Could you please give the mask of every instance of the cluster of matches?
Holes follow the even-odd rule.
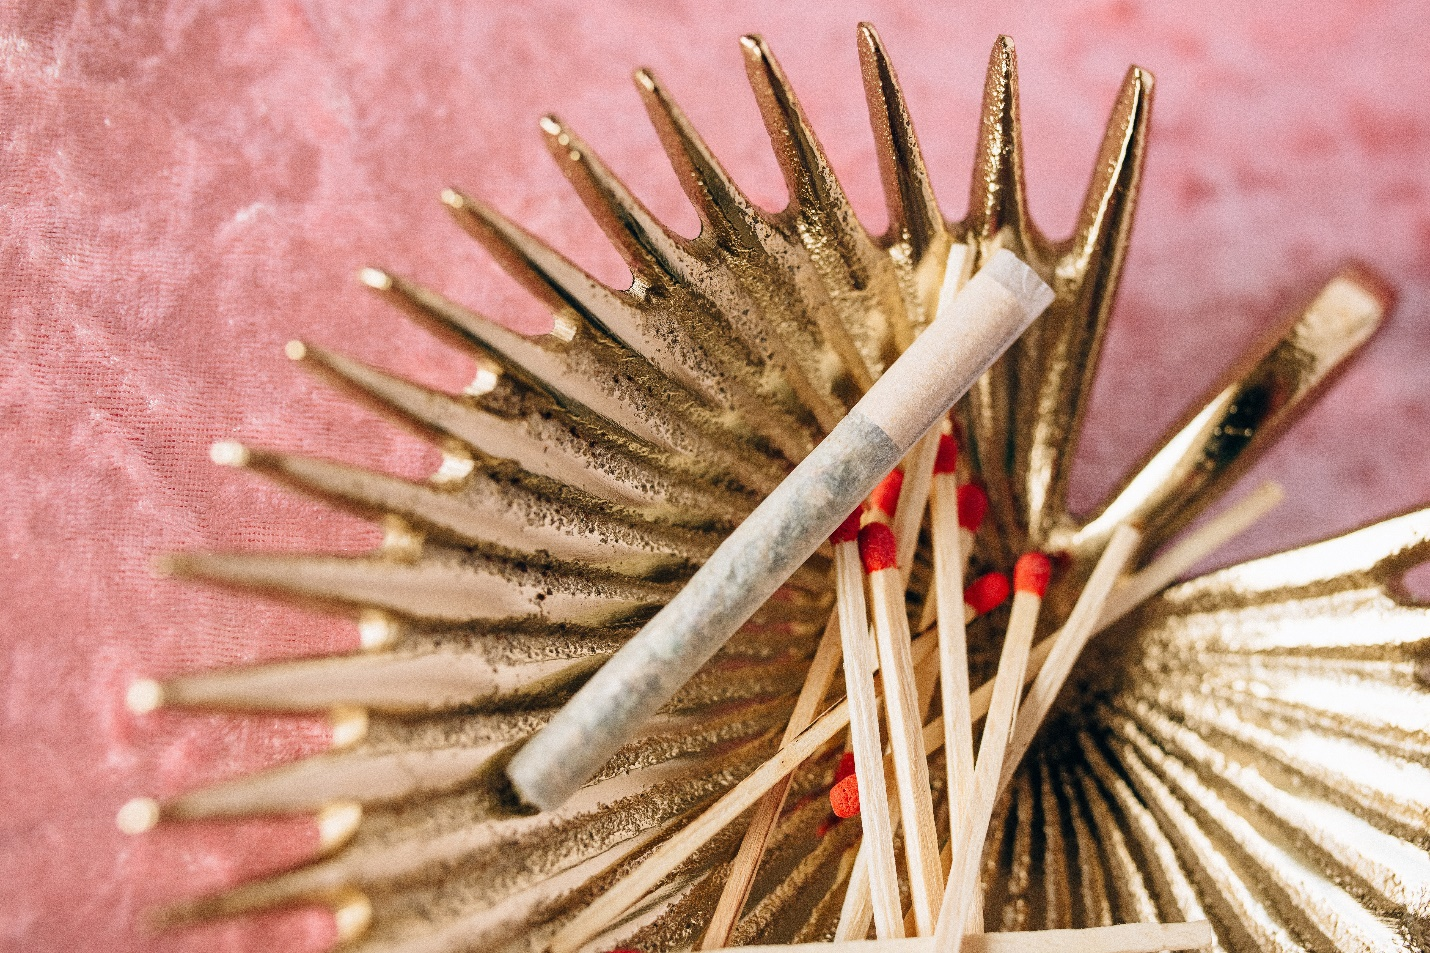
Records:
[[[794,771],[846,732],[848,749],[834,766],[828,796],[835,821],[857,817],[863,832],[849,877],[833,945],[882,951],[890,940],[930,953],[1006,950],[1064,950],[1076,953],[1130,953],[1207,948],[1214,940],[1208,921],[1132,924],[1010,934],[983,932],[979,872],[992,811],[1088,641],[1250,525],[1279,501],[1279,488],[1269,485],[1227,510],[1135,573],[1125,573],[1142,535],[1130,524],[1117,527],[1062,626],[1037,642],[1043,597],[1054,575],[1054,561],[1041,552],[1024,553],[1008,576],[993,570],[962,586],[987,499],[975,485],[958,483],[956,439],[943,431],[925,461],[932,470],[915,529],[927,522],[933,539],[933,579],[928,594],[937,624],[914,637],[905,603],[911,566],[901,566],[897,526],[909,474],[895,469],[830,536],[836,601],[778,752],[681,830],[652,850],[626,877],[567,923],[548,946],[548,953],[576,953],[623,917],[677,868],[752,807],[756,809],[727,876],[717,910],[697,949],[727,949]],[[1012,593],[1013,601],[994,678],[970,691],[966,626],[1002,605]],[[938,829],[927,758],[947,747],[949,826]],[[895,832],[902,824],[909,907],[904,910],[895,851]],[[818,711],[842,663],[846,696],[822,712]],[[925,442],[911,451],[903,469],[917,463]],[[975,758],[972,727],[985,722]],[[929,717],[937,686],[943,713]]]
[[[1143,537],[1132,525],[1117,526],[1062,626],[1037,642],[1043,596],[1054,575],[1054,561],[1041,552],[1024,553],[1013,567],[1013,579],[993,570],[962,586],[987,501],[982,489],[958,479],[957,446],[945,420],[934,430],[936,453],[920,453],[931,441],[926,438],[830,536],[836,602],[777,753],[686,826],[650,852],[631,873],[567,923],[547,947],[547,953],[573,953],[586,947],[744,812],[756,808],[729,872],[714,916],[697,949],[727,949],[794,771],[846,732],[848,749],[834,766],[828,796],[835,821],[858,817],[863,832],[849,875],[833,945],[842,953],[883,951],[887,942],[914,944],[902,953],[1055,950],[1077,953],[1130,953],[1209,948],[1214,940],[1209,922],[1145,923],[1004,934],[983,932],[979,871],[994,808],[1090,637],[1113,624],[1268,512],[1282,498],[1279,487],[1268,483],[1135,572],[1125,572]],[[913,636],[905,604],[911,563],[900,565],[901,546],[892,526],[899,524],[910,469],[922,455],[931,472],[914,530],[928,523],[933,541],[933,580],[927,595],[936,624]],[[966,626],[1002,605],[1012,593],[1013,601],[994,678],[970,691]],[[949,827],[938,830],[927,758],[947,747]],[[902,825],[910,908],[902,906],[894,833]],[[822,712],[818,711],[843,663],[846,696]],[[929,717],[936,686],[943,713]],[[973,726],[985,722],[975,758]]]

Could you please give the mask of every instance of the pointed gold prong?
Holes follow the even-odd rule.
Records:
[[[629,521],[562,497],[540,494],[511,480],[480,474],[462,483],[418,483],[325,460],[253,449],[233,443],[242,452],[234,454],[247,468],[374,520],[400,515],[407,524],[409,541],[421,541],[410,532],[411,527],[457,543],[531,554],[541,553],[550,558],[640,576],[702,559],[711,551],[714,543],[666,528]]]
[[[163,683],[169,705],[218,709],[304,712],[322,710],[344,719],[333,728],[335,739],[340,729],[346,742],[358,738],[368,709],[402,713],[439,711],[479,705],[498,707],[519,704],[532,705],[544,699],[556,698],[584,679],[605,654],[598,644],[568,651],[582,653],[525,662],[502,659],[501,654],[454,645],[374,655],[370,652],[277,662],[178,676]]]
[[[1039,545],[1066,509],[1067,486],[1106,328],[1118,287],[1138,194],[1152,103],[1152,76],[1134,66],[1129,71],[1112,112],[1070,249],[1057,260],[1055,278],[1074,292],[1046,312],[1039,325],[1037,355],[1041,372],[1037,385],[1036,415],[1023,430],[1021,453],[1027,461],[1023,489],[1026,524],[1032,541]]]
[[[1153,550],[1192,520],[1261,454],[1281,430],[1320,393],[1327,381],[1382,323],[1388,306],[1381,282],[1362,270],[1350,269],[1333,278],[1293,320],[1277,340],[1232,369],[1212,389],[1207,400],[1170,434],[1095,517],[1064,542],[1080,555],[1097,552],[1119,522],[1138,522],[1145,527],[1144,552]]]
[[[429,437],[452,437],[488,457],[510,460],[529,472],[572,487],[595,498],[675,519],[703,516],[738,520],[753,507],[735,494],[666,475],[625,448],[607,442],[596,448],[589,440],[571,435],[569,421],[558,418],[548,422],[538,414],[513,420],[488,413],[461,400],[387,374],[348,357],[299,342],[289,342],[289,356],[371,402]]]
[[[660,276],[678,280],[701,266],[682,248],[682,241],[657,221],[649,211],[610,170],[590,146],[556,116],[548,114],[539,121],[548,150],[593,217],[636,274],[644,277],[648,283]]]
[[[743,303],[732,313],[750,315],[743,302],[748,301],[762,320],[745,323],[740,329],[748,345],[777,365],[790,388],[827,433],[838,423],[846,409],[826,387],[828,375],[820,360],[826,345],[816,330],[823,324],[813,316],[833,307],[818,280],[805,280],[789,270],[792,257],[782,246],[783,238],[735,185],[672,98],[649,70],[637,70],[635,80],[650,118],[682,186],[698,212],[703,228],[696,244],[713,254],[726,253],[722,263],[735,274],[737,289],[720,289],[716,297],[731,297]],[[806,313],[790,306],[803,298]]]
[[[650,330],[635,347],[665,373],[715,407],[735,412],[739,422],[767,438],[794,462],[802,458],[813,444],[806,430],[790,419],[787,410],[756,394],[767,363],[759,353],[737,345],[728,313],[745,310],[729,299],[735,290],[728,274],[717,276],[712,268],[688,252],[683,241],[663,227],[605,165],[587,143],[555,117],[547,115],[541,124],[549,150],[600,226],[621,251],[639,281],[630,293],[644,313],[640,326]]]
[[[878,162],[889,212],[891,236],[908,240],[915,258],[920,258],[946,238],[946,226],[937,206],[928,173],[901,88],[880,37],[872,24],[865,22],[858,27],[859,49],[867,103],[876,141]]]
[[[634,74],[636,85],[653,125],[682,186],[700,216],[703,224],[722,236],[738,240],[741,246],[753,250],[761,245],[755,234],[759,213],[730,177],[680,108],[649,69],[639,69]]]
[[[659,366],[667,362],[661,344],[646,333],[639,310],[630,302],[484,202],[450,189],[443,193],[445,201],[459,225],[482,244],[503,268],[557,316],[564,316],[599,327]]]
[[[175,574],[268,593],[325,606],[386,609],[409,617],[448,622],[490,622],[532,620],[597,625],[620,621],[653,609],[674,594],[673,585],[631,581],[618,578],[598,579],[518,567],[514,562],[475,555],[463,559],[425,558],[409,565],[378,557],[245,553],[188,553],[168,557],[167,568]]]
[[[1148,72],[1134,65],[1129,69],[1110,117],[1074,234],[1072,249],[1058,265],[1058,277],[1094,283],[1097,293],[1105,297],[1104,309],[1110,309],[1112,295],[1125,253],[1139,189],[1149,130],[1155,78]],[[1089,275],[1088,270],[1095,267],[1100,275]]]
[[[1023,169],[1016,55],[1012,37],[1000,36],[995,42],[990,58],[985,85],[968,215],[965,224],[972,236],[983,246],[983,255],[991,254],[991,247],[1008,247],[1026,258],[1022,245],[1034,232],[1027,214]]]
[[[782,70],[761,36],[747,35],[741,38],[746,70],[790,194],[790,211],[816,219],[822,242],[811,252],[816,268],[826,281],[840,279],[865,287],[873,282],[860,246],[868,243],[847,199]],[[884,366],[882,342],[856,341],[856,332],[868,337],[879,333],[877,308],[856,318],[852,314],[818,311],[821,331],[861,392],[872,386],[875,375],[870,365]],[[907,320],[901,306],[883,317],[887,320]],[[913,338],[910,330],[898,344],[904,348]]]
[[[750,444],[742,432],[732,441],[732,431],[718,410],[719,401],[700,396],[705,382],[719,390],[705,356],[694,355],[691,347],[660,344],[671,368],[684,372],[698,365],[705,376],[687,386],[617,340],[591,329],[575,311],[557,315],[557,325],[544,341],[564,340],[560,345],[544,346],[499,326],[428,289],[385,272],[387,280],[383,295],[445,336],[452,336],[502,367],[507,374],[560,405],[559,412],[587,432],[595,425],[635,439],[647,454],[660,457],[663,463],[709,481],[727,474],[761,493],[770,491],[786,470]],[[566,346],[576,339],[557,333],[568,318],[580,336],[579,345]],[[528,408],[528,425],[541,426],[535,419]],[[562,427],[556,427],[555,442],[560,442]]]

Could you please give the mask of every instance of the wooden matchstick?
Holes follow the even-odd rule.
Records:
[[[938,506],[934,520],[934,544],[936,557],[941,545],[949,556],[957,555],[960,562],[960,574],[966,574],[976,535],[986,514],[988,503],[986,494],[978,485],[968,484],[958,485],[954,473],[956,462],[956,443],[951,435],[948,439],[954,455],[947,476],[940,480],[940,474],[935,475],[935,500],[941,492],[944,502]],[[936,598],[926,598],[919,626],[920,632],[925,631],[934,624],[937,602]]]
[[[924,512],[928,504],[932,476],[939,451],[950,422],[945,416],[928,431],[904,461],[904,470],[907,484],[892,524],[898,546],[898,564],[905,578],[909,577],[917,547]],[[956,244],[951,247],[946,263],[938,303],[939,308],[949,306],[967,280],[974,258],[966,245]],[[928,627],[922,624],[918,631],[923,631]]]
[[[551,945],[551,953],[566,953],[577,948],[644,895],[679,864],[849,725],[849,705],[842,700],[816,719],[809,728],[724,795],[716,803],[643,862],[640,868],[597,901],[605,905],[584,925],[577,924],[585,912],[569,925],[574,941],[572,946]],[[1145,600],[1241,531],[1279,502],[1280,488],[1269,483],[1245,499],[1227,509],[1140,572],[1123,580],[1113,591],[1139,594]],[[979,686],[969,697],[970,718],[975,725],[988,712],[996,681]],[[861,938],[868,927],[867,913],[860,931],[851,921],[851,906],[857,906],[858,898],[847,895],[837,939]],[[1058,637],[1056,633],[1033,647],[1024,681],[1032,681]],[[1098,632],[1137,606],[1129,597],[1119,602],[1110,598],[1098,624]],[[929,754],[943,745],[945,736],[942,716],[926,724],[922,738]],[[852,894],[867,865],[861,861],[855,866],[849,890]],[[930,648],[928,634],[914,641],[915,657]],[[1136,950],[1178,949],[1169,939]],[[1020,938],[1036,936],[1030,932],[1010,935]],[[867,910],[868,888],[862,890]],[[1071,931],[1051,931],[1063,937]],[[926,937],[908,942],[927,943]],[[967,939],[970,944],[984,941]]]
[[[892,525],[902,495],[905,479],[905,472],[897,466],[878,483],[869,495],[864,508],[861,524],[876,522],[888,526]]]
[[[903,465],[904,485],[891,525],[898,545],[897,562],[904,579],[908,579],[918,545],[923,518],[929,499],[932,473],[943,436],[940,429],[947,424],[947,418],[943,418],[923,436],[906,458]]]
[[[791,778],[787,774],[758,803],[734,860],[714,913],[698,948],[703,950],[720,947],[728,943],[751,888],[768,840],[783,807]],[[830,617],[810,665],[781,741],[781,748],[789,745],[816,717],[841,660],[841,634],[838,608]]]
[[[723,795],[692,822],[671,835],[638,866],[563,927],[547,946],[547,953],[571,953],[596,936],[645,895],[692,854],[752,806],[766,793],[832,740],[849,725],[849,706],[846,698],[828,709],[807,729]],[[913,647],[917,668],[921,670],[934,662],[933,639],[922,636]]]
[[[875,647],[871,644],[864,593],[864,575],[861,563],[859,519],[855,513],[834,536],[836,590],[845,657],[846,696],[850,710],[850,731],[857,777],[861,780],[858,797],[866,849],[871,902],[877,935],[882,938],[903,937],[903,926],[893,845],[893,828],[885,783],[883,745],[880,739],[878,704],[874,694]],[[886,695],[891,688],[888,659],[882,659]]]
[[[948,780],[950,846],[954,841],[972,806],[974,768],[975,764],[969,696],[970,688],[967,658],[967,633],[964,609],[971,608],[964,594],[964,565],[969,548],[963,545],[964,530],[958,517],[957,443],[951,435],[942,436],[934,468],[931,503],[934,568],[934,588],[924,608],[936,607],[939,630],[940,683],[944,725],[945,758]]]
[[[879,898],[884,907],[884,925],[896,923],[902,936],[898,891],[887,797],[882,788],[883,772],[874,676],[877,665],[869,638],[862,576],[856,544],[861,513],[857,509],[831,537],[835,558],[834,572],[838,602],[811,670],[812,677],[818,667],[821,683],[815,696],[808,677],[781,744],[787,745],[814,720],[816,704],[823,698],[838,661],[842,643],[847,697],[850,703],[850,725],[857,764],[862,754],[868,777],[877,777],[881,785],[877,794],[870,792],[864,827],[864,838],[884,843],[887,865],[880,859],[881,880]],[[768,836],[778,818],[790,780],[787,776],[761,800],[748,828],[698,950],[719,948],[728,944],[750,890]],[[830,645],[828,671],[818,664],[826,644]],[[813,698],[808,706],[801,706],[807,695]]]
[[[871,914],[868,873],[866,864],[865,847],[861,845],[846,894],[835,936],[836,940],[849,939],[863,939],[867,933]],[[1007,578],[1000,573],[989,573],[975,581],[964,593],[962,617],[966,623],[1002,604],[1011,591]],[[940,716],[924,728],[924,745],[929,754],[937,750],[944,742],[944,720]],[[972,717],[980,719],[987,709],[988,692],[981,696],[981,706],[974,711]],[[949,865],[941,858],[940,871],[946,871]],[[891,809],[892,820],[897,823],[898,815],[893,813],[896,807]],[[911,928],[906,920],[906,932],[917,927],[915,923]]]
[[[571,700],[511,759],[506,772],[513,793],[524,803],[547,811],[558,807],[635,734],[824,541],[867,494],[1052,300],[1052,292],[1030,268],[1004,249],[995,254],[833,430],[725,540],[683,588],[575,694]]]
[[[957,953],[959,941],[964,936],[977,889],[982,849],[993,808],[1006,747],[1017,710],[1032,641],[1051,570],[1051,562],[1042,553],[1030,552],[1019,558],[1014,571],[1014,601],[976,761],[971,806],[959,826],[952,857],[949,885],[940,910],[936,936],[950,953]]]
[[[960,953],[1156,953],[1160,951],[1202,950],[1212,947],[1214,935],[1209,921],[1198,920],[1181,923],[1135,923],[1091,928],[971,934],[964,938]],[[734,948],[743,953],[796,953],[808,946],[806,953],[933,953],[936,940],[919,937],[893,940],[836,941],[832,943],[750,946]]]
[[[1071,671],[1077,658],[1095,631],[1114,586],[1141,540],[1141,532],[1125,523],[1115,530],[1064,625],[1052,640],[1052,646],[1018,712],[1004,759],[999,791],[1006,787]]]
[[[872,522],[859,532],[858,546],[870,587],[874,626],[885,687],[885,702],[905,835],[904,844],[916,921],[921,935],[931,935],[943,886],[927,760],[910,649],[910,635],[904,601],[904,579],[897,565],[897,544],[889,527]],[[878,787],[872,776],[860,791]]]

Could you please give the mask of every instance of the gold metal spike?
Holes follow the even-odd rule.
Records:
[[[1036,410],[1018,454],[1028,462],[1022,484],[1023,502],[1019,516],[1033,543],[1044,545],[1066,508],[1066,491],[1091,386],[1098,366],[1102,342],[1119,283],[1140,184],[1151,112],[1153,79],[1146,71],[1131,67],[1114,107],[1074,234],[1053,268],[1053,280],[1070,288],[1042,317],[1036,340],[1039,371],[1035,390]]]
[[[328,606],[376,607],[414,618],[444,622],[482,622],[486,623],[545,622],[597,625],[626,621],[653,610],[676,591],[671,585],[592,576],[582,577],[460,551],[444,551],[429,545],[417,562],[403,564],[379,557],[349,557],[306,555],[196,553],[166,557],[160,572],[278,594]]]
[[[410,280],[365,268],[362,283],[476,359],[478,376],[462,395],[443,394],[296,341],[289,355],[419,430],[443,451],[443,466],[425,482],[224,441],[212,455],[342,506],[383,527],[384,545],[365,555],[188,554],[168,558],[169,571],[332,607],[355,618],[361,650],[132,682],[124,701],[136,716],[175,707],[326,713],[333,727],[329,751],[165,799],[133,798],[115,818],[132,835],[171,821],[302,811],[317,821],[320,853],[295,867],[171,909],[170,924],[309,902],[330,908],[340,942],[363,953],[542,952],[605,896],[624,895],[644,861],[757,769],[766,778],[830,612],[829,560],[818,554],[561,810],[531,815],[515,805],[503,777],[506,761],[701,563],[928,322],[949,260],[969,272],[1002,247],[1024,258],[1055,288],[1055,303],[961,404],[961,476],[987,486],[992,508],[972,554],[976,572],[1006,569],[1028,547],[1063,554],[1043,614],[1054,630],[1117,524],[1141,523],[1149,555],[1211,506],[1375,330],[1391,301],[1378,279],[1355,268],[1335,277],[1268,347],[1250,353],[1085,525],[1066,511],[1067,478],[1126,252],[1150,127],[1152,77],[1133,66],[1117,98],[1073,235],[1057,242],[1040,235],[1025,204],[1014,46],[1001,36],[989,61],[968,217],[944,222],[889,55],[869,24],[856,37],[891,228],[874,237],[858,222],[783,72],[757,36],[742,40],[745,65],[791,196],[779,213],[754,207],[649,71],[636,73],[637,88],[702,227],[688,240],[662,225],[572,130],[550,115],[541,124],[549,150],[634,273],[630,289],[610,289],[487,205],[448,190],[447,207],[556,317],[551,334],[523,337]],[[1430,654],[1430,608],[1407,595],[1402,576],[1430,555],[1430,508],[1166,587],[1215,534],[1191,533],[1115,593],[1119,620],[1088,645],[996,812],[981,860],[986,927],[1020,931],[1211,919],[1218,952],[1423,950],[1430,918]],[[860,937],[858,823],[830,823],[826,798],[843,739],[826,712],[785,774],[787,809],[774,821],[731,935],[740,944],[815,942]],[[697,942],[718,903],[747,822],[739,817],[673,864],[583,949],[673,953]],[[988,689],[1007,610],[969,625],[970,676]],[[950,829],[943,769],[934,764],[937,829]],[[915,555],[911,590],[925,590],[928,549]],[[915,689],[926,708],[934,690],[932,665]],[[1230,522],[1264,510],[1264,490]]]
[[[900,296],[891,261],[877,249],[858,221],[780,66],[762,38],[750,34],[741,40],[748,75],[790,194],[790,204],[784,215],[791,217],[828,292],[838,320],[822,322],[821,329],[861,390],[867,389],[881,370],[912,341],[912,327]]]
[[[656,366],[712,404],[731,413],[730,425],[751,428],[794,463],[803,458],[812,446],[812,433],[791,413],[759,393],[779,390],[781,382],[766,382],[780,371],[763,361],[760,354],[742,345],[732,326],[713,301],[701,294],[699,277],[710,269],[687,249],[683,241],[662,227],[600,160],[591,147],[553,116],[541,120],[548,148],[598,223],[626,258],[636,279],[629,293],[654,351]]]
[[[454,543],[510,553],[522,553],[637,576],[650,576],[701,561],[713,548],[713,541],[702,535],[638,521],[555,495],[546,495],[510,476],[501,479],[489,471],[472,472],[460,481],[418,483],[325,460],[254,449],[230,441],[216,444],[211,454],[216,462],[253,470],[373,520],[397,515],[421,528],[424,533]]]
[[[457,222],[482,242],[499,262],[551,307],[565,330],[559,335],[569,352],[590,351],[605,368],[599,379],[616,386],[616,392],[588,388],[587,407],[641,439],[687,456],[697,468],[710,462],[726,468],[752,488],[769,493],[785,469],[749,453],[732,453],[730,422],[700,403],[690,390],[662,373],[662,365],[680,365],[679,359],[652,352],[665,341],[640,329],[642,321],[637,309],[485,204],[449,189],[442,195]]]
[[[850,403],[854,392],[840,393],[847,368],[826,342],[820,328],[831,321],[833,304],[798,239],[785,236],[738,190],[688,120],[649,70],[638,70],[635,78],[648,112],[675,171],[702,220],[702,233],[695,244],[728,276],[716,293],[732,299],[728,314],[746,319],[732,322],[749,347],[775,364],[825,432],[835,427]]]
[[[907,105],[884,46],[872,24],[862,23],[859,27],[859,51],[866,96],[877,148],[876,152],[889,215],[889,231],[883,240],[893,253],[913,264],[913,273],[906,278],[901,272],[901,285],[914,328],[920,328],[932,319],[943,274],[943,263],[948,258],[951,236],[938,208]]]
[[[1333,278],[1270,347],[1249,355],[1250,369],[1234,368],[1184,424],[1174,428],[1166,441],[1087,525],[1051,544],[1083,553],[1098,548],[1117,524],[1133,520],[1144,527],[1145,548],[1154,548],[1187,524],[1265,450],[1276,436],[1308,403],[1310,398],[1375,331],[1384,318],[1390,301],[1382,283],[1357,268]]]
[[[557,418],[555,406],[538,404],[529,412],[507,417],[486,411],[473,403],[428,389],[384,373],[342,355],[298,342],[289,342],[287,355],[354,391],[428,435],[455,439],[484,456],[508,460],[529,472],[592,497],[677,522],[695,516],[694,522],[738,522],[753,506],[753,501],[730,489],[662,471],[662,461],[635,444],[572,431],[572,423]],[[527,410],[524,399],[517,410]]]

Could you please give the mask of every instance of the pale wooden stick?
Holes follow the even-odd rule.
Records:
[[[918,542],[920,525],[928,502],[930,483],[939,447],[949,422],[945,415],[932,427],[904,460],[905,486],[892,525],[898,544],[898,564],[905,579],[909,577]],[[954,244],[944,265],[944,276],[939,295],[938,309],[948,308],[969,277],[974,259],[966,245]],[[919,631],[925,630],[928,626],[921,625]]]
[[[850,733],[854,751],[863,833],[872,912],[879,938],[904,936],[893,845],[893,827],[885,780],[883,746],[880,740],[878,704],[875,697],[874,674],[876,663],[874,648],[870,643],[857,529],[852,535],[847,531],[858,527],[847,522],[835,536],[836,586],[844,646],[846,687],[850,710]],[[888,691],[890,668],[884,658],[885,686]]]
[[[951,485],[946,495],[948,501],[945,511],[947,520],[944,532],[951,539],[943,545],[959,556],[961,573],[966,575],[976,536],[986,512],[987,498],[983,490],[972,484],[958,484],[954,478],[945,482]],[[936,598],[926,598],[919,625],[919,632],[927,631],[934,623],[937,603]]]
[[[1243,498],[1187,535],[1141,571],[1126,579],[1113,590],[1099,621],[1098,630],[1111,624],[1160,591],[1211,553],[1264,516],[1284,500],[1284,490],[1277,482],[1267,481]]]
[[[974,762],[965,611],[972,608],[964,596],[964,570],[971,548],[973,533],[959,519],[957,466],[958,446],[950,434],[941,440],[933,477],[933,497],[931,502],[934,563],[934,587],[931,598],[925,600],[925,612],[936,606],[939,631],[941,700],[944,714],[945,757],[948,780],[949,824],[949,850],[972,806]],[[968,924],[970,930],[983,927],[981,910],[971,910]],[[949,866],[944,855],[941,859],[945,872]]]
[[[932,475],[942,435],[941,428],[946,424],[947,418],[941,418],[920,440],[903,462],[904,484],[891,525],[897,542],[897,563],[903,577],[907,580],[917,548],[924,512],[928,502]]]
[[[960,543],[961,534],[957,512],[956,441],[946,435],[939,451],[932,481],[932,525],[934,568],[934,598],[927,601],[938,608],[941,701],[943,706],[951,839],[971,802],[974,761],[971,714],[969,708],[969,684],[965,611],[969,607],[964,598],[964,559]]]
[[[735,857],[712,918],[698,948],[702,950],[718,948],[727,944],[750,891],[770,834],[782,810],[791,778],[787,774],[759,802]],[[841,629],[839,608],[831,614],[782,738],[781,747],[788,746],[814,719],[839,666],[841,657]],[[869,691],[873,691],[872,671],[869,680]]]
[[[904,601],[904,579],[897,566],[897,546],[890,528],[873,523],[859,532],[859,547],[870,586],[875,631],[885,683],[885,704],[905,835],[904,844],[913,904],[921,936],[933,931],[939,899],[943,891],[943,879],[938,860],[938,842],[928,770],[910,648],[910,636]],[[861,798],[865,787],[860,778]]]
[[[862,843],[854,872],[848,885],[835,935],[835,939],[862,939],[867,935],[871,914],[867,871],[864,866],[866,859]],[[1005,578],[995,572],[987,576],[987,582],[1000,582],[1001,586],[983,586],[984,591],[971,597],[966,590],[963,615],[965,622],[970,622],[979,615],[994,608],[1004,600],[1009,588]],[[943,717],[939,717],[925,726],[923,734],[926,752],[933,753],[944,743]],[[986,691],[973,717],[981,717],[986,710],[988,697]],[[920,710],[926,713],[932,694],[930,684],[928,697],[920,696]],[[895,802],[891,807],[891,818],[896,825],[899,819],[898,806]],[[915,930],[916,923],[905,917],[905,932]],[[940,870],[946,875],[948,864],[945,857],[941,862]],[[894,769],[891,754],[886,769]],[[915,641],[916,645],[924,641],[930,632]],[[978,600],[975,606],[970,598]]]
[[[972,934],[963,939],[962,953],[1156,953],[1160,951],[1202,950],[1210,948],[1214,940],[1214,933],[1208,920],[1197,920],[1183,923],[1133,923],[1093,928]],[[920,937],[891,940],[837,941],[830,943],[733,947],[743,953],[795,953],[807,946],[810,953],[933,953],[935,941],[931,938]]]
[[[702,814],[663,843],[626,877],[604,893],[558,932],[547,948],[547,953],[570,953],[597,935],[643,897],[667,875],[849,725],[849,706],[846,698],[824,712],[810,727],[723,795]],[[933,640],[924,636],[914,646],[917,667],[933,664]]]
[[[1031,645],[1052,565],[1042,553],[1028,553],[1019,558],[1015,571],[1015,595],[977,756],[970,808],[958,827],[949,882],[940,913],[936,932],[941,942],[947,942],[950,953],[957,951],[959,939],[966,933],[978,879],[983,844],[993,808],[1004,755],[1020,698]]]
[[[1141,540],[1141,532],[1125,523],[1115,530],[1068,618],[1052,641],[1052,647],[1038,673],[1028,694],[1021,704],[1003,762],[999,790],[1006,788],[1041,723],[1047,715],[1079,655],[1096,629],[1116,582]]]
[[[1139,572],[1120,581],[1107,602],[1097,627],[1099,632],[1116,621],[1263,516],[1280,501],[1283,495],[1279,485],[1267,483],[1208,522]],[[867,934],[870,916],[867,872],[863,844],[850,880],[835,937],[836,941],[862,939]],[[976,724],[987,712],[993,689],[991,681],[971,692],[968,705],[971,724]],[[1060,633],[1055,634],[1033,646],[1025,679],[1031,682],[1040,670]],[[943,717],[938,717],[924,728],[925,747],[933,754],[947,737]],[[974,611],[966,606],[965,617]]]

